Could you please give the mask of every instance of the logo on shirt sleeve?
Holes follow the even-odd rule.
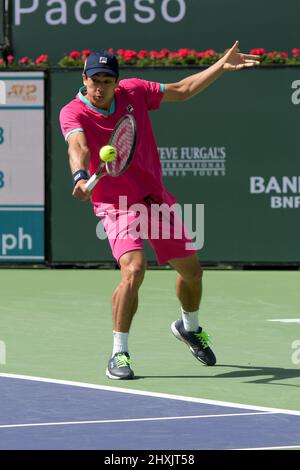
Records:
[[[128,114],[129,113],[132,113],[134,111],[134,107],[130,104],[129,104],[126,109],[127,109]]]

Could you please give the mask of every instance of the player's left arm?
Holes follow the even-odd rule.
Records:
[[[226,54],[214,64],[205,70],[187,77],[176,83],[165,84],[164,91],[164,95],[162,101],[184,101],[189,99],[196,95],[208,87],[226,71],[233,71],[240,70],[244,68],[250,68],[259,65],[259,55],[245,54],[238,52],[239,43],[237,40],[234,45],[226,52]]]

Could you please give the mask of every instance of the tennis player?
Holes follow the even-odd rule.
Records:
[[[128,337],[132,319],[138,308],[138,291],[143,281],[146,268],[143,236],[133,236],[133,230],[137,225],[139,212],[146,213],[148,225],[154,224],[152,206],[165,204],[171,227],[169,239],[164,238],[160,228],[158,237],[152,237],[148,229],[148,240],[155,252],[159,264],[169,263],[177,272],[176,292],[181,308],[181,317],[170,326],[173,334],[187,345],[196,359],[209,366],[216,364],[216,358],[209,344],[209,336],[199,324],[198,316],[202,290],[202,269],[195,249],[183,225],[180,238],[174,235],[174,225],[180,224],[171,208],[177,199],[164,188],[159,156],[149,117],[149,111],[159,109],[161,102],[175,102],[188,100],[201,92],[227,71],[234,71],[259,65],[259,56],[239,53],[237,41],[220,60],[205,70],[187,77],[176,83],[164,84],[136,79],[119,80],[119,68],[117,58],[108,51],[102,50],[90,54],[86,61],[83,72],[83,85],[74,99],[62,108],[60,115],[61,128],[68,145],[68,152],[73,181],[73,196],[80,201],[91,199],[96,216],[101,218],[114,256],[120,268],[121,279],[112,296],[113,334],[113,349],[105,374],[111,379],[130,379],[134,377],[128,347]],[[133,160],[127,171],[121,176],[114,178],[107,176],[98,183],[91,194],[85,187],[86,181],[99,167],[99,149],[108,143],[112,131],[118,120],[125,114],[133,114],[137,129],[137,142]],[[128,203],[125,208],[120,205],[120,197]],[[131,210],[133,204],[146,210]]]

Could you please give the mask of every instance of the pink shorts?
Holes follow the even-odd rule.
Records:
[[[95,214],[100,217],[114,257],[118,263],[122,255],[128,252],[136,250],[144,250],[144,240],[148,240],[156,255],[157,261],[160,266],[172,259],[181,258],[193,255],[197,252],[190,236],[179,215],[174,211],[174,207],[148,196],[148,197],[138,203],[125,208],[104,204],[94,206]]]

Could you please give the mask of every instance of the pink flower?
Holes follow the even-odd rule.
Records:
[[[196,54],[197,54],[195,50],[188,49],[184,48],[180,48],[178,51],[179,56],[182,57],[192,56],[196,56]]]
[[[7,61],[10,63],[12,63],[14,60],[14,56],[12,55],[8,55],[7,57]]]
[[[205,56],[212,56],[216,54],[216,53],[213,49],[209,49],[209,50],[204,51]]]
[[[300,49],[295,48],[294,47],[291,51],[294,57],[298,57],[300,54]]]
[[[138,58],[142,59],[148,56],[148,52],[145,50],[140,50],[138,54],[137,55]]]
[[[254,49],[250,50],[250,54],[259,55],[264,55],[266,54],[266,50],[262,48],[256,48],[258,49]]]
[[[91,50],[83,50],[82,52],[82,56],[86,57],[90,55],[91,54]]]
[[[45,54],[43,54],[39,56],[35,61],[35,62],[38,66],[38,64],[46,63],[48,60],[49,56]]]
[[[29,61],[29,57],[25,56],[24,57],[20,59],[20,64],[24,65],[28,63]]]
[[[214,50],[210,49],[211,50],[207,50],[202,52],[197,53],[196,51],[196,55],[198,58],[209,57],[213,56],[217,53]]]
[[[75,60],[79,58],[81,56],[80,52],[76,51],[72,51],[69,55],[69,57]]]
[[[189,55],[189,50],[184,48],[182,48],[178,50],[178,53],[180,57],[185,57]]]
[[[124,53],[124,59],[130,61],[136,58],[137,57],[137,53],[135,51],[131,50],[125,50]]]

